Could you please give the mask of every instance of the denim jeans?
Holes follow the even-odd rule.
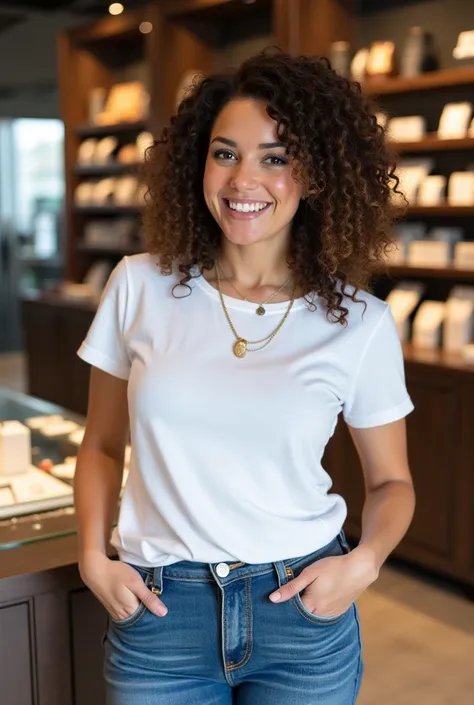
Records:
[[[271,603],[269,595],[314,562],[324,557],[341,555],[348,551],[343,533],[323,549],[305,557],[260,565],[236,563],[210,564],[181,561],[170,566],[151,569],[137,568],[147,585],[154,588],[170,611],[165,618],[156,617],[141,605],[135,614],[120,623],[110,619],[106,641],[105,666],[107,705],[354,705],[359,690],[362,673],[360,630],[355,604],[343,615],[332,618],[322,618],[308,611],[299,596],[280,604]]]

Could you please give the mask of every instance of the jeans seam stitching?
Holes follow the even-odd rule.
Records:
[[[246,611],[246,628],[247,644],[245,654],[239,663],[229,662],[226,667],[230,671],[232,671],[242,667],[249,661],[252,653],[253,644],[252,643],[251,612],[251,596],[249,595],[250,591],[250,579],[246,579],[245,589]]]

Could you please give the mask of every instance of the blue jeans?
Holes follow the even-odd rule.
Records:
[[[182,561],[169,566],[152,569],[136,568],[150,588],[154,586],[169,609],[166,618],[156,617],[141,605],[135,614],[120,623],[110,620],[106,641],[105,673],[108,705],[295,705],[353,705],[358,694],[362,673],[360,630],[355,604],[345,614],[330,619],[319,617],[306,610],[300,596],[282,604],[274,604],[268,599],[271,593],[318,559],[341,555],[349,550],[342,534],[324,548],[306,557],[259,565],[237,563],[209,564]]]

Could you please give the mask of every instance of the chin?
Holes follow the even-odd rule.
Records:
[[[235,245],[244,246],[251,245],[267,240],[271,236],[260,233],[251,233],[237,232],[233,230],[222,228],[222,232],[226,240],[230,243]]]

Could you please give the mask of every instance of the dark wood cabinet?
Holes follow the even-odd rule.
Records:
[[[414,519],[406,536],[398,548],[395,554],[417,564],[470,584],[474,583],[474,373],[414,362],[407,362],[407,385],[416,409],[407,419],[407,428],[409,459],[417,496],[417,501]],[[361,512],[364,499],[363,479],[359,460],[346,425],[341,421],[331,442],[326,457],[327,467],[334,480],[334,489],[345,497],[349,508],[346,529],[349,536],[356,539],[360,536]]]
[[[32,627],[31,602],[25,601],[15,604],[0,606],[0,689],[2,705],[35,705],[36,675],[34,667],[32,643]]]
[[[89,366],[77,357],[77,352],[92,322],[95,310],[91,307],[74,304],[59,298],[49,297],[42,299],[31,298],[23,300],[23,323],[25,347],[27,359],[28,394],[49,401],[76,413],[83,414],[87,413],[87,405],[89,381]]]
[[[23,546],[2,552],[2,561],[0,565],[0,702],[4,705],[105,705],[105,685],[103,675],[103,639],[107,626],[106,611],[81,582],[75,562],[76,550],[76,536],[70,536]]]

